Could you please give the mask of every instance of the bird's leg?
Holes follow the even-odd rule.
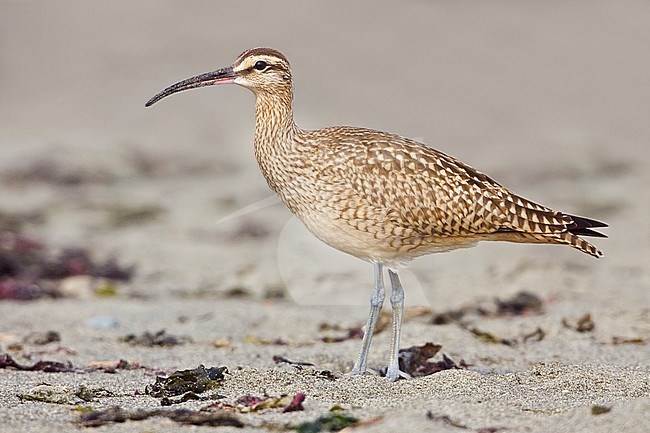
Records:
[[[399,376],[409,378],[409,375],[399,370],[398,355],[402,320],[404,304],[404,292],[398,275],[396,271],[389,269],[389,274],[392,290],[390,299],[392,307],[392,330],[390,350],[390,362],[387,370],[386,377],[391,382],[396,381]]]
[[[367,360],[372,338],[385,296],[385,291],[383,277],[383,268],[382,263],[374,262],[374,288],[370,300],[370,310],[363,338],[361,349],[357,360],[350,374],[353,375],[363,374],[367,368]]]

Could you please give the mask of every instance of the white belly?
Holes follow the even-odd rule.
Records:
[[[310,232],[319,239],[333,248],[369,262],[379,262],[389,267],[406,264],[413,259],[422,255],[440,252],[444,252],[460,248],[465,248],[473,246],[477,243],[478,239],[457,237],[453,238],[441,238],[427,239],[417,246],[402,243],[402,238],[382,235],[381,232],[372,233],[368,231],[361,231],[341,219],[329,219],[323,214],[313,214],[308,214],[297,215]]]

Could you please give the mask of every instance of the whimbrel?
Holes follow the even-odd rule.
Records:
[[[146,107],[173,93],[198,87],[234,83],[252,90],[256,96],[254,151],[261,170],[269,186],[316,237],[334,248],[374,264],[374,288],[371,295],[370,310],[360,352],[351,374],[363,374],[367,369],[367,358],[374,329],[385,297],[383,268],[387,266],[391,284],[392,331],[387,379],[393,381],[404,374],[398,368],[398,350],[403,309],[404,294],[396,267],[422,255],[472,246],[482,240],[568,245],[594,257],[602,257],[602,252],[579,236],[606,237],[592,228],[607,227],[605,223],[552,210],[514,194],[486,175],[452,157],[420,143],[394,134],[361,128],[342,126],[303,131],[294,124],[292,108],[293,94],[292,72],[287,58],[278,51],[267,48],[253,48],[242,53],[232,66],[186,79],[163,90],[147,102]]]

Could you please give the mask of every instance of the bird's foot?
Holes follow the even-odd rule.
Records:
[[[406,379],[412,379],[412,376],[400,370],[397,364],[393,364],[388,367],[385,378],[390,382],[394,382],[397,381],[399,377]]]
[[[352,370],[348,373],[345,375],[352,376],[356,376],[365,374],[367,372],[367,368],[365,367],[360,367],[356,365],[355,365]]]

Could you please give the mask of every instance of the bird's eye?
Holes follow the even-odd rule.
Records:
[[[266,66],[268,66],[266,62],[260,60],[255,63],[254,68],[257,70],[262,71],[268,67]]]

